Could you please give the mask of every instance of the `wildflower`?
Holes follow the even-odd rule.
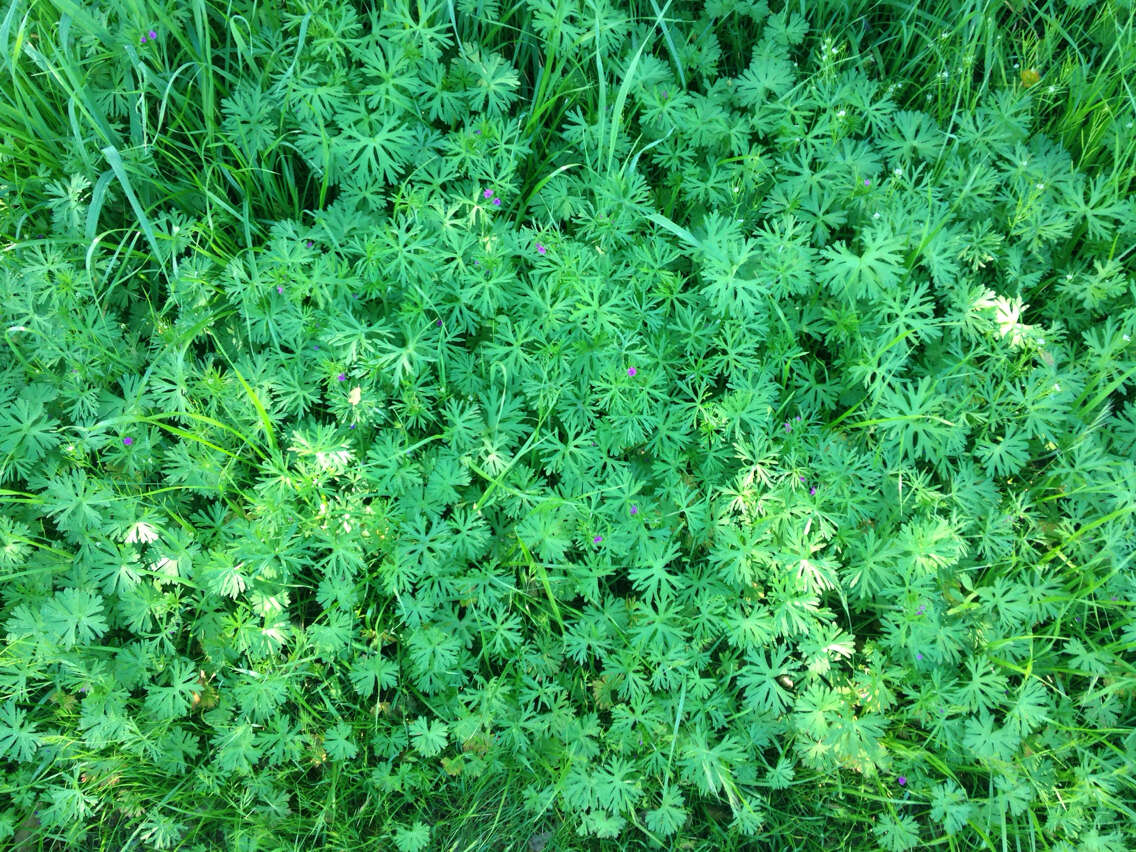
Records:
[[[816,494],[816,489],[815,487],[811,487],[809,491],[810,496]]]
[[[152,30],[150,30],[148,34],[150,39],[152,40],[156,40],[157,36],[157,35],[156,31]]]
[[[543,256],[546,252],[546,247],[538,242],[536,248],[537,252]]]
[[[283,293],[283,289],[282,285],[277,285],[276,289],[278,294],[282,294]]]
[[[443,320],[440,319],[436,320],[436,326],[440,327],[441,325],[442,327],[442,321]]]
[[[133,444],[133,439],[130,437],[125,437],[121,440],[125,446],[129,446]]]
[[[480,135],[481,132],[480,129],[475,129],[474,132],[475,135]]]
[[[786,433],[790,432],[791,431],[791,427],[789,421],[786,421],[784,425]]]
[[[629,376],[633,376],[632,377],[636,375],[637,371],[635,367],[630,367],[627,372]]]
[[[802,475],[799,477],[801,482],[804,482],[806,478],[806,477]]]
[[[601,535],[597,535],[593,538],[593,542],[597,544],[601,542],[602,542],[602,537]]]
[[[901,786],[905,786],[907,782],[906,776],[900,775],[897,779],[897,783]]]
[[[918,660],[922,660],[924,658],[923,657],[922,653],[917,653],[916,655],[916,659]]]
[[[633,515],[637,514],[638,508],[637,510],[637,506],[633,505],[630,508],[630,514]]]
[[[309,240],[306,241],[306,247],[310,249],[313,245],[313,241]]]
[[[140,42],[141,44],[145,44],[146,42],[146,37],[145,35],[141,37]]]
[[[337,378],[339,382],[345,381],[346,377],[344,373],[340,372],[342,373],[338,374]]]
[[[496,206],[500,206],[501,202],[499,198],[494,197],[491,202]]]
[[[864,180],[864,186],[866,187],[870,186],[870,180],[866,178]]]
[[[483,193],[483,197],[487,199],[491,198],[493,195],[493,193],[491,189],[486,189]]]

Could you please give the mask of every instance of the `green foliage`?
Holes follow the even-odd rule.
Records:
[[[17,5],[0,26],[1,233],[0,484],[0,837],[19,848],[692,849],[1124,848],[1133,844],[1134,623],[1136,295],[1131,3],[1106,2],[1038,11],[1020,4],[672,3],[395,1],[369,7],[333,0],[315,4]]]

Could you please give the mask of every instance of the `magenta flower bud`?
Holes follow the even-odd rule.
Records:
[[[141,44],[145,44],[146,42],[146,37],[145,35],[141,37],[140,42]]]
[[[815,487],[811,487],[809,493],[811,495],[815,495],[816,493],[816,489]]]
[[[597,544],[601,542],[602,542],[602,536],[598,535],[597,535],[593,538],[593,542]]]
[[[866,187],[870,186],[870,180],[866,178],[864,180],[864,186]]]
[[[276,290],[278,294],[282,294],[283,293],[283,289],[282,285],[277,285]]]
[[[543,256],[546,252],[546,247],[539,243],[538,243],[536,247],[537,252]]]
[[[483,197],[487,199],[492,197],[493,195],[492,190],[490,189],[486,189],[483,193]]]
[[[156,40],[157,36],[157,35],[156,31],[152,30],[150,30],[148,34],[150,39],[152,40]]]
[[[337,377],[338,381],[342,382],[346,380],[346,377],[344,373],[340,373]]]
[[[897,779],[897,783],[901,786],[905,786],[907,782],[906,776],[900,775]]]
[[[634,377],[637,373],[637,371],[635,367],[632,367],[628,368],[628,375]]]
[[[125,446],[129,446],[133,444],[133,439],[130,437],[125,437],[121,440]]]

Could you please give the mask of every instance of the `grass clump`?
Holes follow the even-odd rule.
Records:
[[[5,85],[0,88],[0,309],[7,357],[0,359],[0,839],[17,849],[858,849],[1123,850],[1134,842],[1136,404],[1135,400],[1133,11],[1130,4],[689,3],[330,2],[221,6],[198,0],[181,6],[14,3],[0,22]]]

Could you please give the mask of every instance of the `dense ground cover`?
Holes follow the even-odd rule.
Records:
[[[808,3],[567,0],[114,4],[14,1],[0,20],[0,309],[4,339],[0,371],[0,842],[28,849],[782,850],[915,848],[1119,852],[1135,845],[1136,409],[1134,12],[1130,3]]]

